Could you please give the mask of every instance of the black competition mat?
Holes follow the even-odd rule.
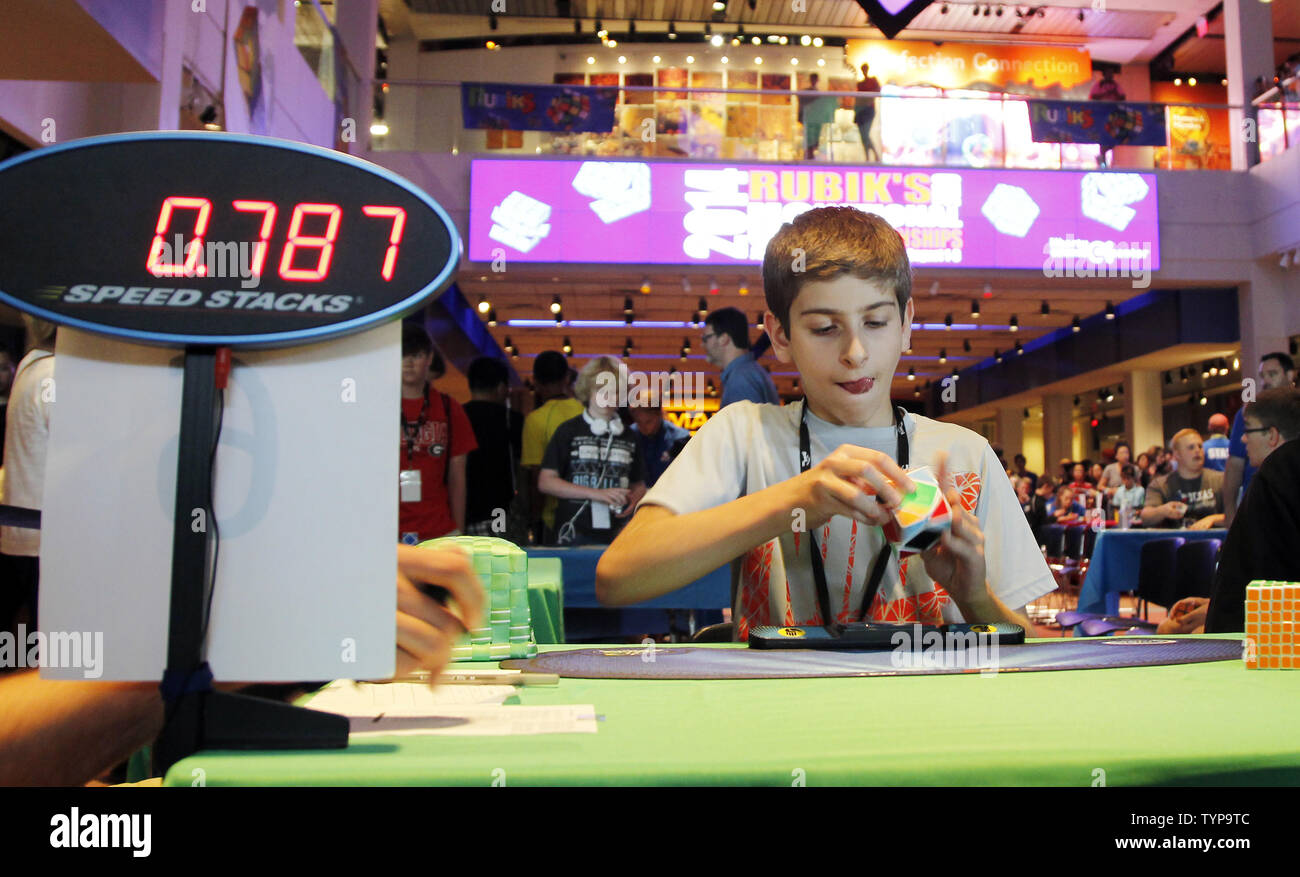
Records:
[[[739,679],[935,675],[988,672],[1025,672],[1148,666],[1242,659],[1242,641],[1238,639],[1129,637],[1077,639],[957,651],[938,649],[911,651],[853,651],[724,649],[692,647],[617,647],[545,652],[532,659],[513,659],[500,662],[502,668],[555,674],[570,678],[653,679]]]

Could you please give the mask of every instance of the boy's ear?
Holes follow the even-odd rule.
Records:
[[[914,316],[914,301],[910,296],[902,314],[903,330],[901,350],[908,350],[911,346],[911,335]]]
[[[783,363],[789,363],[794,362],[790,353],[790,341],[788,336],[781,326],[779,321],[771,311],[767,310],[764,314],[764,324],[765,330],[772,342],[772,349],[778,360]]]

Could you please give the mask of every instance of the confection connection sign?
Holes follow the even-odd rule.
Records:
[[[471,164],[470,260],[562,263],[759,265],[768,241],[785,222],[816,206],[847,205],[884,216],[904,237],[913,264],[988,269],[1042,269],[1048,259],[1086,258],[1099,265],[1139,261],[1156,271],[1159,267],[1157,180],[1154,174],[1119,172],[1041,171],[826,166],[697,164],[672,161],[473,160]]]

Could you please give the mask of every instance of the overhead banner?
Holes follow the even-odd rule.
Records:
[[[1069,143],[1097,143],[1104,149],[1110,149],[1117,145],[1146,146],[1166,146],[1165,107],[1161,105],[1098,101],[1090,104],[1057,101],[1029,100],[1030,124],[1034,142]]]
[[[618,89],[567,85],[525,85],[498,83],[464,82],[462,86],[462,115],[464,128],[562,132],[610,132],[613,128]]]
[[[1147,173],[856,167],[810,167],[797,165],[529,159],[476,159],[471,162],[470,260],[475,261],[693,265],[760,265],[768,241],[784,223],[815,206],[846,205],[882,215],[902,234],[913,264],[976,268],[1018,268],[1044,270],[1047,260],[1086,253],[1093,264],[1113,263],[1118,256],[1147,259],[1152,270],[1159,268],[1157,176]]]
[[[872,76],[889,86],[929,86],[948,89],[980,87],[1000,91],[1028,91],[1063,96],[1072,89],[1089,87],[1092,77],[1091,59],[1088,50],[1060,47],[1006,45],[943,44],[921,41],[847,40],[846,57],[855,70],[867,63]]]

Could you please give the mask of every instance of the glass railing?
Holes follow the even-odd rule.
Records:
[[[492,86],[497,98],[506,87],[519,102],[500,114],[479,107],[475,124],[495,125],[489,128],[465,127],[461,82],[390,82],[377,86],[376,106],[386,134],[371,136],[373,150],[494,155],[564,155],[698,159],[795,161],[807,159],[833,163],[939,167],[1058,169],[1126,168],[1231,169],[1232,106],[1219,104],[1077,101],[1050,101],[1050,108],[1020,94],[929,88],[886,88],[878,93],[729,87],[707,88],[632,86],[613,81],[610,85]],[[1245,109],[1255,120],[1262,160],[1300,143],[1300,95],[1281,91],[1276,100]],[[1050,110],[1063,119],[1088,117],[1090,126],[1108,128],[1116,140],[1137,135],[1144,146],[1124,145],[1105,151],[1096,143],[1035,141],[1036,127],[1057,129],[1043,139],[1069,140],[1070,124],[1032,124],[1031,112],[1042,122]],[[541,96],[548,101],[562,88],[572,97],[551,114],[551,127],[596,127],[600,130],[521,130],[519,111]],[[1153,136],[1152,120],[1164,121],[1164,137]],[[590,124],[602,114],[606,124]]]

